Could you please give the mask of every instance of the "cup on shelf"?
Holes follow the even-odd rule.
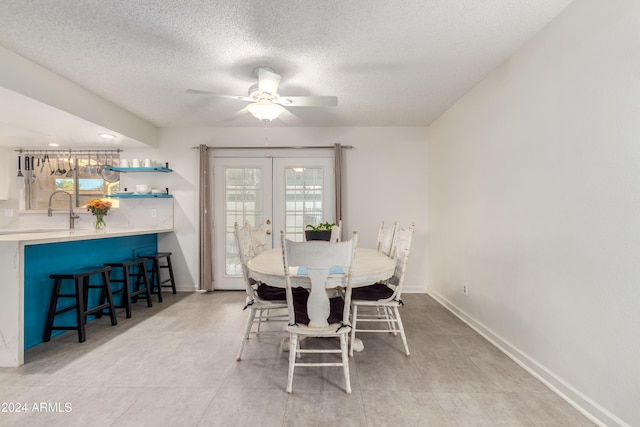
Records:
[[[120,159],[120,167],[127,168],[129,167],[129,163],[128,159]]]
[[[140,163],[141,162],[137,159],[133,159],[131,162],[131,166],[135,168],[137,168],[141,166]]]
[[[152,163],[151,159],[144,159],[144,163],[143,163],[145,168],[148,168],[152,167]]]

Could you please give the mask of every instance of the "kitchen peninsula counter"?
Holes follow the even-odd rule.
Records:
[[[45,326],[41,321],[45,315],[51,290],[49,274],[90,265],[101,265],[106,262],[117,261],[157,251],[157,235],[172,232],[173,228],[153,228],[107,229],[97,231],[93,229],[35,230],[0,230],[0,271],[2,275],[0,282],[0,367],[14,367],[24,364],[24,348],[40,343],[41,337],[40,329]]]

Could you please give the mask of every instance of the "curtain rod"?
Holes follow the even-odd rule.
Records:
[[[28,154],[49,154],[86,153],[112,153],[116,152],[119,153],[123,151],[122,149],[91,149],[23,149],[22,148],[13,150],[16,152]]]
[[[290,149],[334,149],[336,146],[260,146],[246,147],[244,146],[238,147],[220,146],[222,147],[211,146],[207,146],[207,149],[240,150],[248,150],[246,149],[255,150],[267,150]],[[342,145],[341,148],[348,149],[352,149],[355,148],[351,145]],[[191,149],[198,149],[201,147],[191,147]]]

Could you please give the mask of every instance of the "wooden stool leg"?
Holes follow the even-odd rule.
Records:
[[[43,336],[43,342],[47,342],[51,340],[52,326],[54,321],[55,313],[57,308],[58,296],[60,290],[61,284],[62,279],[55,279],[51,297],[50,302],[45,328]]]
[[[107,301],[109,305],[109,312],[111,321],[111,325],[117,325],[117,321],[113,299],[110,287],[109,272],[104,270],[101,275],[102,275],[102,282],[104,291],[106,294]]]
[[[139,295],[143,289],[142,286],[142,280],[140,276],[141,272],[141,269],[139,264],[136,265],[137,268],[135,272],[133,270],[133,264],[131,267],[132,269],[130,273],[131,276],[135,277],[135,281],[133,289],[131,293],[131,298],[133,303],[137,302],[139,298]]]
[[[98,301],[98,305],[102,305],[105,304],[106,298],[106,294],[103,286],[101,284],[100,286],[100,296]],[[94,313],[95,318],[97,319],[101,318],[104,312],[104,309],[102,309]],[[88,294],[87,292],[87,296],[85,299],[85,310],[88,311]],[[92,285],[88,286],[86,287],[88,288]]]
[[[162,293],[162,287],[160,281],[160,277],[159,262],[157,258],[153,258],[152,265],[152,281],[151,285],[153,288],[157,288],[158,300],[159,302],[163,302]]]
[[[172,267],[171,260],[170,256],[167,256],[166,259],[167,263],[167,267],[169,271],[171,285],[174,296],[177,292],[176,291],[176,287],[174,275]]]
[[[148,307],[152,307],[152,303],[151,298],[152,290],[149,282],[148,273],[145,262],[143,262],[138,265],[138,281],[142,281],[141,285],[143,285],[146,290],[146,294],[147,298],[146,297]]]
[[[76,293],[77,304],[76,317],[77,321],[79,342],[81,343],[86,341],[86,332],[85,330],[86,314],[85,315],[86,310],[88,294],[89,277],[85,275],[84,277],[75,279]]]
[[[131,308],[130,285],[130,266],[124,266],[123,269],[123,273],[124,275],[123,280],[122,297],[122,301],[121,305],[125,306],[126,318],[131,318]]]

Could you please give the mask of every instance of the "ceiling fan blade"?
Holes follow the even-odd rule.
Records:
[[[338,100],[336,96],[282,96],[273,102],[289,107],[308,107],[306,106],[316,107],[314,106],[320,107],[324,106],[325,107],[337,106]]]
[[[236,119],[249,113],[249,111],[247,107],[244,108],[238,111],[229,119],[227,119],[227,121],[231,121]]]
[[[204,95],[217,97],[231,99],[239,100],[248,102],[252,102],[255,101],[251,98],[247,96],[239,96],[233,95],[219,94],[207,91],[189,89],[185,92],[192,94]]]
[[[290,125],[295,125],[300,123],[301,122],[300,118],[296,116],[296,115],[285,109],[284,109],[277,119],[279,119],[284,123]]]
[[[279,83],[281,79],[281,76],[261,66],[258,70],[258,85],[259,91],[263,93],[267,93],[273,95],[277,94]]]

